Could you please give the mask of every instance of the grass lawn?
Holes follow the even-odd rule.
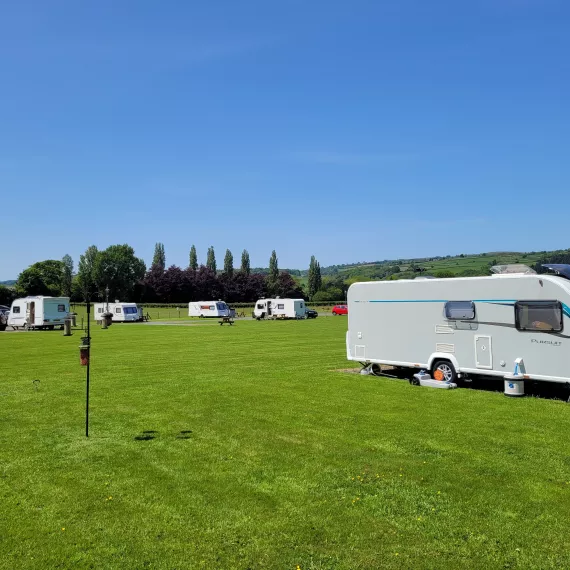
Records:
[[[195,568],[332,569],[397,568],[570,568],[570,453],[568,444],[570,410],[563,402],[535,399],[506,399],[502,394],[462,389],[450,391],[413,387],[402,381],[335,372],[346,366],[344,342],[346,319],[320,318],[313,321],[283,322],[240,321],[232,328],[209,323],[187,326],[113,325],[108,331],[93,330],[91,438],[84,438],[84,369],[79,366],[79,333],[67,339],[58,332],[0,333],[0,568]]]

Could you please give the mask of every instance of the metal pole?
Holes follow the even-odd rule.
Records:
[[[85,433],[86,437],[89,437],[89,402],[90,380],[90,302],[88,299],[87,304],[87,343],[89,347],[88,350],[88,357],[86,375],[86,408],[85,429]]]

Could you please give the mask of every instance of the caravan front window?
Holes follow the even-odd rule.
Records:
[[[64,304],[59,304],[58,307],[58,312],[64,312],[66,311],[65,306]]]
[[[518,301],[515,305],[515,318],[516,328],[520,331],[529,331],[560,332],[563,330],[563,313],[560,301]]]
[[[12,312],[15,314],[19,314],[20,312],[20,306],[15,306],[12,308]]]
[[[450,301],[445,304],[445,315],[448,320],[473,320],[475,317],[475,304],[471,301]]]
[[[266,306],[262,303],[258,303],[257,306],[258,309],[264,309],[265,307]]]

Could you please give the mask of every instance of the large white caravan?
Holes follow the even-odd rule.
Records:
[[[64,322],[69,313],[70,309],[69,304],[71,300],[67,297],[31,296],[14,300],[11,306],[7,324],[15,329],[21,328],[36,329],[53,329],[57,326],[63,328]]]
[[[143,316],[143,308],[138,306],[136,303],[126,302],[121,302],[117,300],[113,303],[95,303],[93,311],[95,321],[99,323],[102,321],[104,314],[108,312],[112,314],[112,322],[137,322],[142,320]]]
[[[453,381],[458,375],[486,375],[508,379],[514,375],[520,379],[570,383],[570,266],[548,266],[560,274],[537,275],[531,270],[515,273],[506,272],[488,277],[383,281],[352,284],[348,293],[349,314],[346,341],[348,359],[366,364],[374,363],[429,370],[437,380]]]
[[[253,316],[258,320],[265,318],[280,319],[300,319],[305,317],[306,311],[305,301],[302,299],[288,299],[276,298],[274,299],[261,299],[256,302]]]
[[[228,317],[230,314],[230,310],[226,303],[222,301],[195,301],[189,303],[189,317],[196,317],[205,318],[210,317]]]

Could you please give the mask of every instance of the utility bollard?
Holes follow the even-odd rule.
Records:
[[[64,331],[63,336],[70,336],[72,335],[71,330],[71,318],[66,318],[64,321]]]
[[[101,322],[102,326],[102,329],[105,330],[108,328],[107,321],[106,317],[104,315]]]
[[[77,328],[77,313],[70,313],[71,322],[71,326],[75,328],[76,326]]]

